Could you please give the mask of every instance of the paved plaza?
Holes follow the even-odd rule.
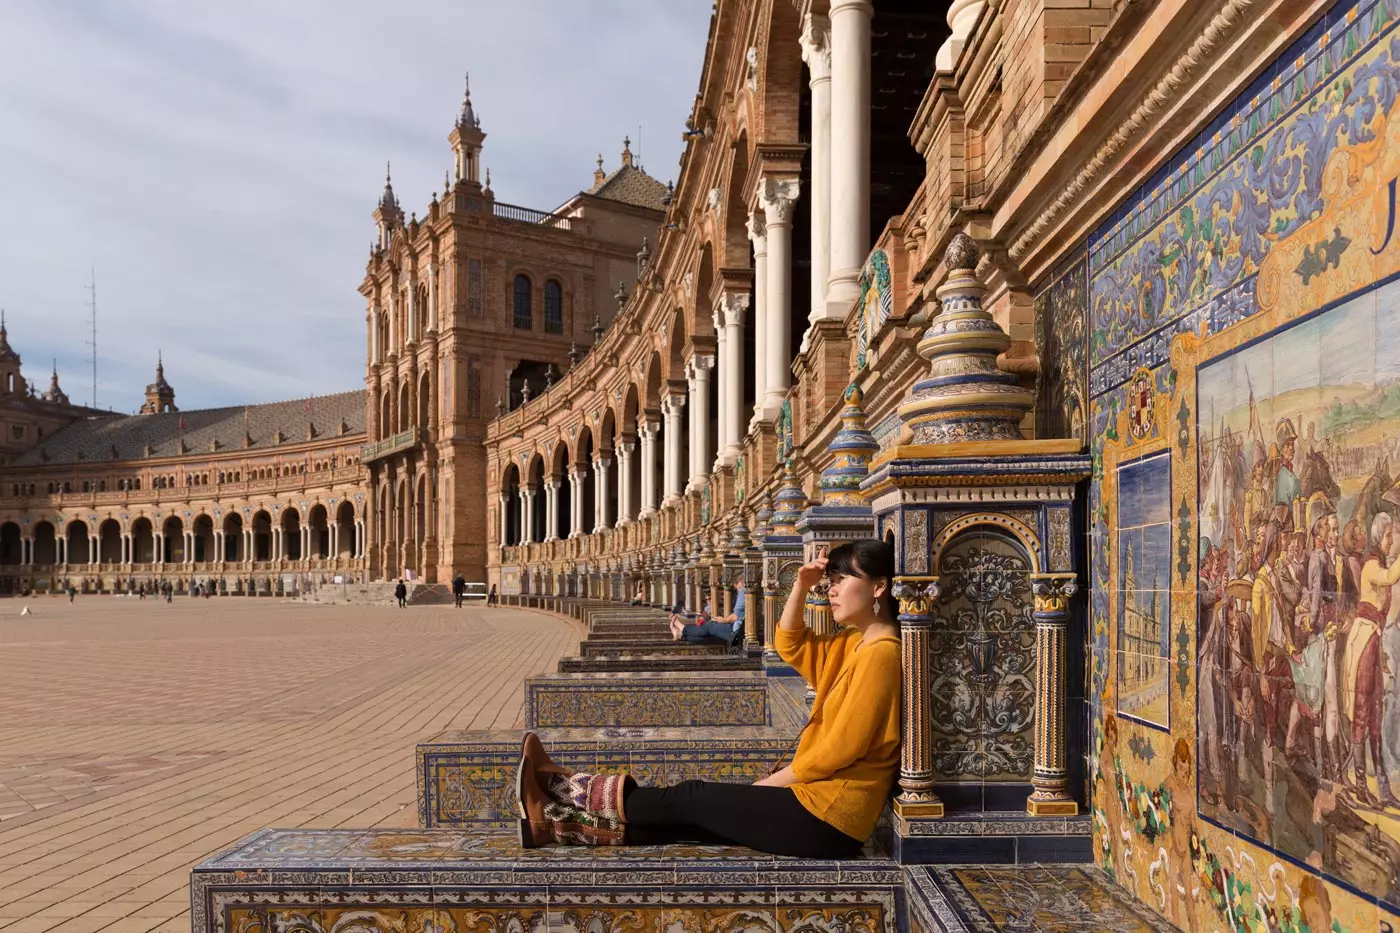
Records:
[[[259,827],[416,827],[414,744],[440,730],[511,728],[522,716],[521,682],[529,674],[549,671],[576,646],[580,634],[562,619],[517,610],[431,606],[410,608],[313,606],[268,600],[178,598],[172,603],[111,597],[79,597],[75,604],[49,597],[0,601],[0,928],[4,933],[189,931],[187,884],[191,865]]]

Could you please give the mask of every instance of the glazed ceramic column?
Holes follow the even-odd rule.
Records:
[[[724,339],[720,346],[721,409],[719,447],[719,460],[726,464],[734,464],[739,456],[742,431],[744,383],[744,320],[749,304],[749,295],[730,292],[723,297],[718,317],[722,317]]]
[[[760,197],[764,208],[768,243],[765,391],[763,402],[763,419],[771,421],[778,417],[790,383],[791,361],[789,356],[790,334],[792,266],[792,219],[800,189],[800,181],[792,179],[765,179]]]
[[[657,454],[656,443],[661,426],[659,422],[648,419],[639,422],[638,429],[641,439],[641,504],[640,518],[646,518],[656,513],[657,465]]]
[[[897,598],[901,636],[903,715],[899,784],[900,792],[895,802],[896,813],[901,817],[942,817],[945,809],[934,791],[935,776],[932,761],[932,717],[929,646],[934,604],[939,594],[938,578],[925,576],[902,576],[897,579],[892,593]]]
[[[545,515],[546,531],[543,541],[550,542],[557,540],[556,530],[557,526],[558,494],[562,484],[558,479],[551,478],[545,482],[546,497],[545,502]]]
[[[710,410],[709,401],[710,375],[716,357],[704,354],[695,354],[688,364],[688,380],[690,391],[691,428],[690,437],[690,476],[687,491],[703,489],[708,483],[709,467],[708,459],[710,427]]]
[[[810,221],[810,302],[809,325],[828,316],[826,295],[830,269],[831,221],[830,203],[831,191],[831,55],[829,21],[824,15],[809,13],[804,19],[800,41],[803,59],[808,66],[811,94],[810,190],[809,195]],[[830,316],[842,317],[848,309],[834,309]],[[810,327],[801,344],[806,351]]]
[[[869,0],[832,0],[829,13],[831,70],[830,247],[831,270],[826,302],[837,306],[842,317],[859,297],[859,274],[869,248],[871,21],[874,9]]]
[[[766,391],[766,372],[765,368],[767,337],[768,273],[766,220],[761,210],[750,214],[747,224],[748,234],[752,242],[754,255],[755,337],[754,343],[755,365],[754,405],[749,427],[762,419],[762,405]]]
[[[592,532],[596,533],[607,530],[611,527],[608,511],[609,500],[608,491],[608,479],[612,460],[604,456],[600,456],[593,461],[595,484],[595,525]]]
[[[1078,587],[1074,574],[1070,573],[1037,574],[1031,577],[1036,627],[1036,670],[1035,753],[1032,777],[1033,791],[1027,802],[1027,812],[1035,816],[1072,816],[1078,813],[1077,803],[1068,792],[1067,755],[1065,730],[1067,635],[1070,602]]]
[[[619,526],[630,524],[636,516],[636,504],[633,500],[634,453],[636,449],[635,441],[629,439],[616,442],[616,454],[618,469],[617,477],[619,512],[616,523]]]
[[[680,440],[684,430],[683,417],[687,396],[679,393],[665,396],[662,400],[661,406],[665,420],[664,447],[664,494],[662,503],[663,507],[671,505],[679,501],[682,491],[682,477],[683,465],[680,461]]]

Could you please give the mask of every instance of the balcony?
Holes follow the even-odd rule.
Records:
[[[500,202],[493,202],[493,215],[498,218],[568,230],[571,229],[571,218],[516,205]]]
[[[372,444],[362,446],[360,453],[360,463],[365,464],[411,448],[421,443],[423,433],[420,428],[414,427]]]

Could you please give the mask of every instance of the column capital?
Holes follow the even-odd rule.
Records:
[[[790,225],[800,193],[801,184],[799,179],[794,177],[782,178],[764,177],[759,192],[759,201],[764,210],[766,225],[771,226],[781,226]]]
[[[605,469],[611,467],[613,461],[612,458],[605,455],[599,455],[594,458],[592,462],[595,468]]]
[[[724,292],[717,303],[715,309],[716,320],[722,320],[724,326],[743,327],[750,304],[750,295],[746,292]]]
[[[892,594],[898,602],[898,610],[901,623],[910,622],[917,625],[920,621],[931,621],[932,609],[941,591],[938,576],[897,576],[892,589]]]
[[[762,210],[757,210],[750,213],[746,226],[749,237],[753,244],[755,255],[766,255],[767,243],[766,216]]]
[[[552,477],[544,484],[546,489],[552,492],[557,492],[562,486],[562,480]]]
[[[636,442],[632,440],[620,440],[615,443],[615,451],[617,452],[619,459],[629,459],[636,449]]]
[[[830,22],[827,16],[809,12],[804,16],[799,41],[803,60],[808,66],[811,77],[809,82],[813,85],[831,78]]]
[[[648,419],[638,421],[638,434],[645,440],[650,441],[654,441],[658,438],[662,425],[661,420],[653,421]]]
[[[569,475],[571,482],[580,483],[586,479],[587,473],[587,467],[576,465],[569,470]]]
[[[686,363],[687,379],[693,381],[708,373],[715,366],[715,355],[695,352]]]
[[[663,414],[667,418],[680,416],[686,404],[687,394],[682,392],[664,394],[661,399],[661,406]]]
[[[1077,575],[1073,573],[1032,574],[1031,579],[1034,602],[1034,612],[1037,616],[1048,615],[1064,616],[1068,614],[1070,601],[1078,589]]]

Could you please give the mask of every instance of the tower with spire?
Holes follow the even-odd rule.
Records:
[[[3,309],[0,309],[0,394],[9,396],[26,394],[26,382],[21,373],[21,357],[9,344]]]
[[[456,180],[480,188],[480,157],[486,134],[482,131],[479,117],[475,114],[471,100],[468,74],[461,111],[448,138],[454,152]]]
[[[53,363],[50,386],[42,396],[43,400],[52,403],[65,405],[69,405],[69,398],[60,386],[59,379],[56,369],[56,358]]]
[[[378,231],[379,249],[387,249],[393,230],[402,223],[403,214],[392,187],[390,165],[386,161],[386,177],[384,190],[373,215]]]
[[[158,362],[155,381],[146,387],[145,401],[140,410],[140,414],[154,414],[177,411],[175,404],[175,389],[166,381],[163,366],[163,359],[158,352]]]

